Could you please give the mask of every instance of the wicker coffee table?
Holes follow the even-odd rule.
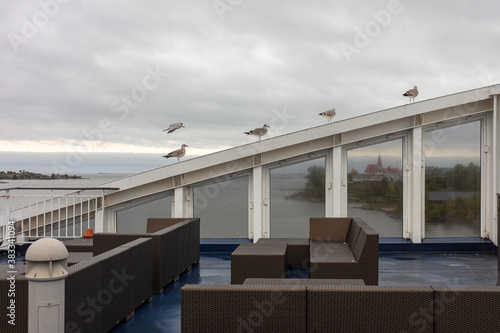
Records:
[[[279,243],[267,243],[265,244],[241,244],[231,255],[231,284],[242,284],[246,278],[285,278],[288,272],[287,255],[287,244]]]

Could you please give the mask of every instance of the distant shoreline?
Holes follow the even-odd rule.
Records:
[[[82,176],[63,174],[65,175],[57,174],[52,174],[50,175],[39,173],[30,172],[25,170],[22,170],[18,172],[10,171],[0,171],[0,180],[43,180],[66,179],[82,179]],[[2,183],[6,183],[1,181],[0,181]]]

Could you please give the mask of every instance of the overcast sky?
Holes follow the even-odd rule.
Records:
[[[125,157],[117,161],[123,169],[128,157],[134,173],[174,162],[160,157],[185,143],[189,145],[185,159],[255,141],[242,132],[267,124],[271,126],[267,138],[327,123],[318,113],[336,107],[337,121],[408,103],[401,94],[416,84],[419,88],[418,101],[498,83],[500,45],[499,2],[457,1],[269,1],[251,0],[175,1],[127,1],[12,0],[0,2],[1,61],[0,100],[0,170],[37,168],[32,156],[47,157],[37,165],[69,164],[74,171],[87,172],[81,168],[100,160],[88,158],[90,152],[100,152],[102,164],[95,169],[117,171],[103,159],[113,156]],[[162,131],[174,122],[183,122],[186,127],[171,134]]]

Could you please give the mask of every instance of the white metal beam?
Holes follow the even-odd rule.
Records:
[[[500,193],[500,177],[499,173],[500,163],[500,117],[498,93],[493,96],[494,104],[492,117],[492,126],[491,135],[492,139],[491,160],[491,169],[492,171],[490,175],[492,187],[489,197],[491,204],[490,210],[492,217],[492,231],[490,234],[490,238],[498,247],[500,243],[500,239],[498,239],[498,225],[500,217],[498,215],[498,211],[497,194]]]
[[[332,217],[339,217],[346,216],[347,213],[343,206],[347,207],[347,198],[345,188],[345,184],[343,184],[346,180],[346,172],[344,166],[345,154],[341,146],[337,146],[333,148],[332,159],[333,176],[332,183],[332,194],[333,198]]]
[[[413,128],[411,135],[410,153],[411,159],[410,165],[405,166],[408,171],[409,184],[407,193],[408,199],[408,205],[405,211],[409,213],[408,229],[412,232],[410,236],[413,243],[421,243],[423,236],[424,238],[423,221],[424,217],[423,215],[425,202],[424,197],[423,185],[424,179],[424,166],[425,168],[423,153],[423,130],[421,126]]]
[[[174,193],[172,200],[172,212],[173,218],[181,218],[188,217],[188,213],[185,208],[186,208],[185,198],[186,196],[186,188],[184,187],[179,187],[175,188]]]
[[[326,154],[325,165],[325,217],[334,217],[334,198],[335,194],[333,188],[333,184],[334,174],[333,167],[334,163],[333,156],[333,150],[331,150]]]
[[[252,191],[253,196],[250,203],[249,208],[253,210],[253,221],[250,222],[253,224],[253,241],[257,242],[259,238],[261,238],[263,234],[263,214],[264,216],[263,206],[264,196],[262,183],[263,183],[263,166],[258,166],[253,168],[252,177],[251,176],[252,182]]]

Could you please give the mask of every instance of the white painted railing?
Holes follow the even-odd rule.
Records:
[[[42,237],[70,238],[82,236],[88,228],[94,229],[96,218],[103,219],[103,208],[105,190],[117,190],[117,188],[19,188],[0,189],[0,246],[5,246],[5,239],[11,242],[22,243],[32,241]]]

